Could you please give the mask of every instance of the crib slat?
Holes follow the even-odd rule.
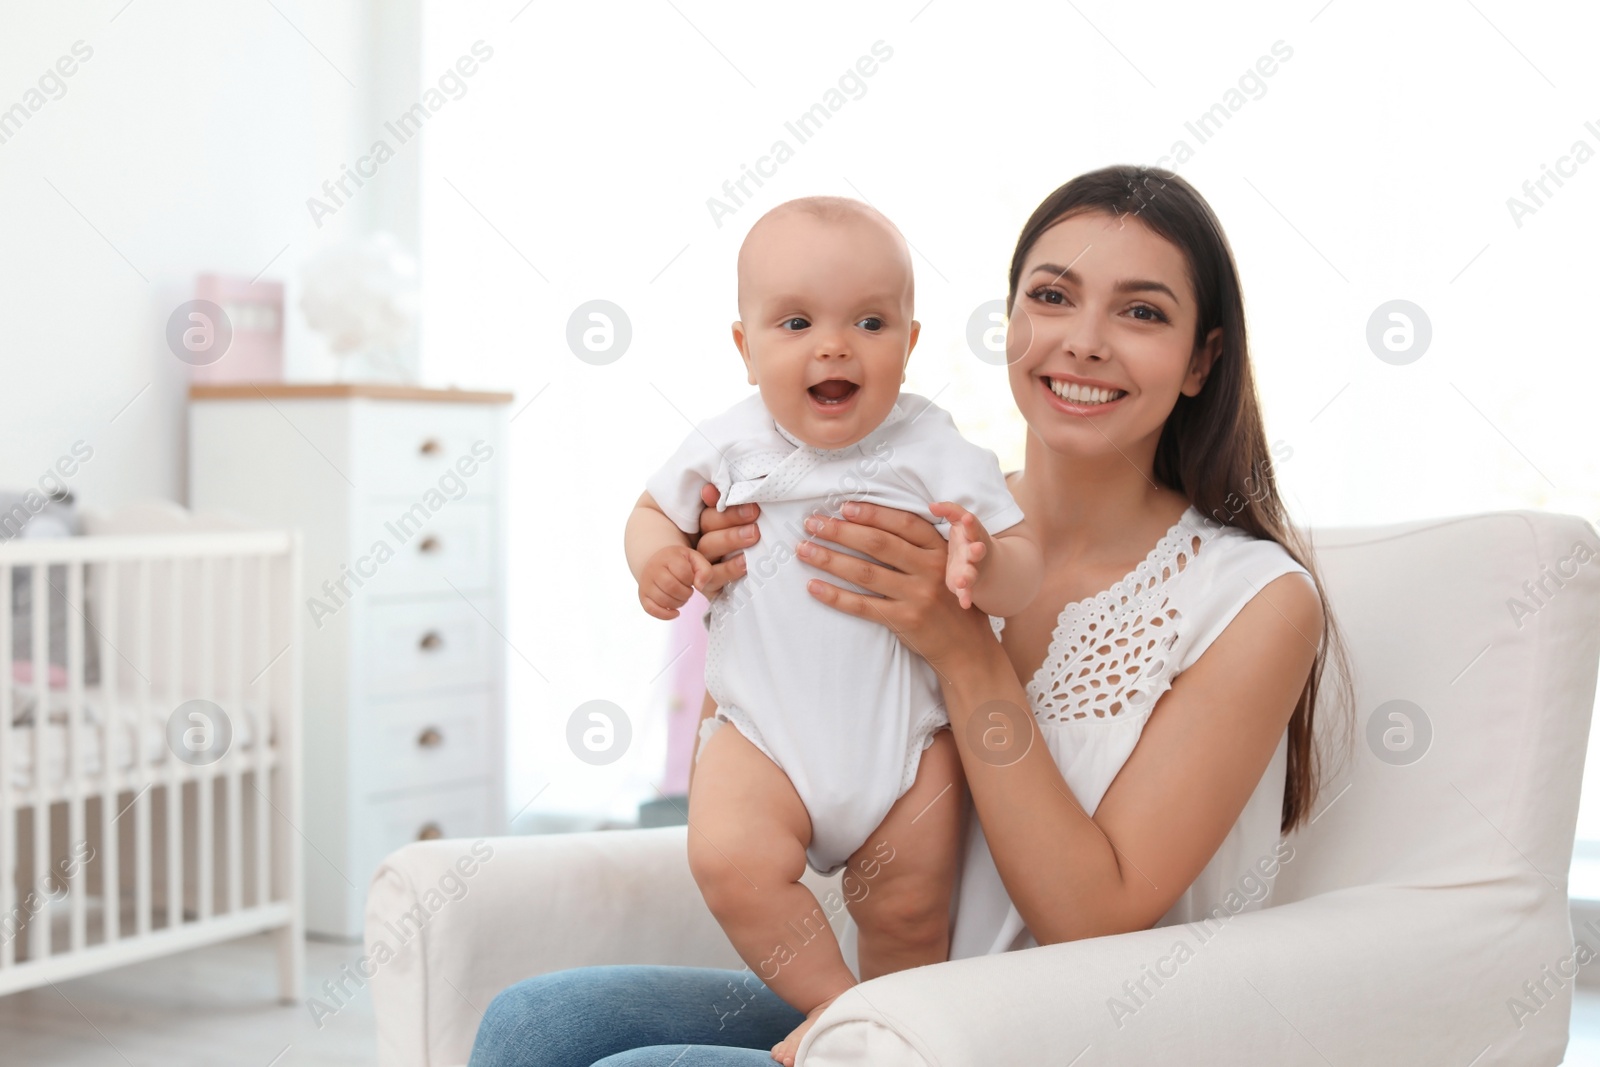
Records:
[[[10,564],[0,565],[0,661],[0,970],[15,963],[15,919],[16,825],[11,796],[13,765],[11,724],[14,720],[13,693],[11,682],[13,675],[13,569]]]
[[[253,683],[258,687],[255,698],[261,713],[260,739],[255,748],[256,763],[255,784],[257,795],[254,801],[256,829],[255,837],[256,907],[264,906],[271,901],[270,875],[272,868],[272,858],[269,816],[270,779],[268,739],[272,725],[271,670],[264,670]],[[270,577],[271,557],[259,554],[257,561],[257,585],[256,602],[258,614],[256,633],[257,643],[255,662],[265,667],[271,654],[271,600]]]
[[[47,746],[49,721],[48,688],[49,663],[48,624],[49,589],[47,565],[36,563],[31,568],[30,578],[31,614],[31,663],[34,686],[33,841],[34,845],[33,884],[28,889],[37,895],[43,904],[30,918],[29,960],[39,960],[49,955],[51,938],[50,893],[48,882],[50,844],[49,806],[46,779],[49,768]]]
[[[167,929],[169,933],[181,926],[184,892],[183,869],[183,785],[180,773],[180,761],[172,748],[172,739],[169,734],[165,757],[167,769],[167,842],[166,847],[167,869]],[[181,557],[169,558],[168,647],[168,699],[162,721],[164,726],[170,720],[170,716],[184,701],[182,641],[183,583]]]
[[[292,532],[291,549],[284,560],[281,598],[276,601],[283,608],[283,633],[288,661],[281,677],[281,718],[277,750],[279,754],[279,793],[284,825],[277,854],[283,889],[283,899],[292,918],[278,936],[279,989],[299,998],[306,962],[305,943],[304,849],[297,836],[304,821],[301,726],[303,715],[302,667],[304,650],[300,638],[300,616],[292,606],[302,587],[303,538],[298,530]]]
[[[120,724],[120,705],[118,679],[119,639],[119,592],[121,573],[115,560],[102,564],[103,587],[100,591],[101,609],[99,655],[101,701],[103,718],[102,754],[100,867],[103,904],[103,942],[113,944],[120,936],[120,896],[119,832],[116,824],[120,814],[118,803],[116,745]],[[135,767],[140,762],[136,740],[133,753]]]
[[[236,739],[226,757],[227,861],[228,911],[236,914],[242,909],[242,836],[243,826],[240,808],[240,781],[245,769]],[[240,719],[245,715],[243,693],[243,604],[245,589],[243,556],[233,556],[230,561],[229,662],[229,705]],[[262,743],[258,723],[256,736],[258,745]]]
[[[208,763],[198,769],[196,785],[198,811],[196,861],[198,922],[211,918],[214,875],[213,854],[213,793],[216,768],[214,763]],[[199,665],[199,697],[214,702],[214,602],[214,557],[205,557],[199,561],[200,574]],[[231,717],[238,713],[233,709],[224,709],[224,714]],[[220,728],[221,723],[211,723],[213,729]]]
[[[147,788],[153,781],[153,767],[146,761],[144,738],[152,713],[153,646],[152,629],[154,624],[151,591],[151,565],[149,559],[139,559],[137,573],[138,587],[135,629],[139,640],[138,661],[142,667],[133,740],[135,754],[133,764],[134,779],[130,784],[136,788],[135,835],[135,905],[136,937],[146,937],[151,933],[153,922],[152,875],[152,838],[153,800]]]
[[[68,793],[68,828],[69,840],[64,877],[70,902],[70,943],[72,952],[82,951],[86,943],[86,872],[79,856],[87,841],[85,803],[86,767],[83,717],[84,627],[84,563],[79,560],[67,563],[67,581],[65,619],[67,639],[66,657],[69,732],[71,748],[69,764],[70,786]]]

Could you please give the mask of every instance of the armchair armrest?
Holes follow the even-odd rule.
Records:
[[[800,1047],[800,1067],[922,1067],[929,1064],[1071,1062],[1088,1047],[1087,1062],[1183,1062],[1195,1065],[1474,1062],[1474,1067],[1560,1062],[1567,1043],[1572,982],[1559,976],[1575,954],[1565,897],[1533,877],[1428,888],[1367,885],[1217,919],[916,968],[859,985],[831,1005]],[[501,989],[527,976],[570,967],[627,962],[739,968],[741,963],[698,893],[687,867],[685,827],[413,843],[388,856],[373,878],[367,902],[366,952],[383,1067],[449,1067],[466,1062],[482,1012]],[[832,880],[805,877],[819,897]]]
[[[855,987],[833,1003],[807,1035],[796,1058],[800,1067],[901,1067],[985,1063],[1093,1064],[1182,1062],[1194,1067],[1445,1063],[1480,1066],[1560,1063],[1566,1047],[1572,984],[1544,979],[1574,952],[1563,897],[1521,882],[1432,888],[1360,887],[1212,920],[962,960],[892,974]],[[1523,982],[1545,987],[1538,1000],[1529,996]]]
[[[572,967],[614,963],[648,963],[737,968],[744,966],[702,899],[688,868],[685,826],[649,829],[430,841],[410,844],[389,855],[373,875],[365,907],[365,951],[377,1026],[379,1061],[384,1067],[446,1067],[466,1063],[483,1010],[501,989],[529,976]],[[805,880],[816,893],[839,878],[823,880],[808,869]]]

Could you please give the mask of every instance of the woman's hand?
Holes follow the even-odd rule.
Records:
[[[808,591],[820,601],[839,610],[886,625],[912,650],[938,668],[951,653],[985,639],[994,640],[987,617],[982,611],[963,609],[945,584],[948,544],[932,524],[910,512],[862,502],[843,504],[844,520],[816,517],[807,520],[807,530],[817,537],[872,557],[867,561],[806,540],[797,547],[802,561],[878,595],[867,596],[816,578],[808,582]]]
[[[745,575],[746,559],[744,552],[724,561],[728,553],[747,548],[758,540],[759,531],[755,521],[760,512],[757,504],[742,504],[720,512],[715,508],[721,494],[712,483],[702,486],[701,497],[706,506],[700,517],[701,532],[695,546],[700,555],[712,563],[709,576],[698,588],[707,599],[714,597],[725,584]]]

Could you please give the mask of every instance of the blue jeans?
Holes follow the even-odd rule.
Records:
[[[804,1020],[804,1014],[785,1003],[750,971],[654,965],[611,965],[575,968],[527,978],[501,991],[490,1003],[477,1033],[468,1067],[772,1067],[770,1049]]]

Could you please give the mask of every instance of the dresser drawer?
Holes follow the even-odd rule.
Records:
[[[489,730],[492,695],[487,691],[418,700],[402,700],[370,705],[363,710],[359,730],[365,773],[364,789],[369,793],[381,793],[480,778],[490,770]]]
[[[393,501],[369,502],[359,510],[352,546],[355,567],[364,579],[364,591],[370,595],[440,593],[455,595],[450,584],[462,591],[491,587],[494,508],[489,499],[446,501],[442,508],[430,514],[425,504],[408,505]],[[393,553],[385,562],[376,562],[380,554],[373,551],[380,544]]]
[[[449,596],[416,601],[368,604],[366,623],[360,651],[366,690],[374,698],[409,696],[430,690],[479,688],[493,685],[493,653],[500,640],[479,611],[488,611],[492,605],[481,602],[478,609],[453,593]]]
[[[431,490],[447,499],[464,486],[468,499],[482,499],[493,491],[493,466],[499,459],[493,443],[496,434],[495,413],[485,408],[424,403],[359,404],[353,413],[352,443],[353,463],[352,480],[364,497],[399,497],[415,503]]]
[[[426,790],[413,794],[358,802],[355,809],[355,848],[359,858],[358,869],[369,875],[388,854],[411,842],[439,838],[471,838],[489,835],[493,829],[489,808],[489,788],[482,781],[468,785]]]

